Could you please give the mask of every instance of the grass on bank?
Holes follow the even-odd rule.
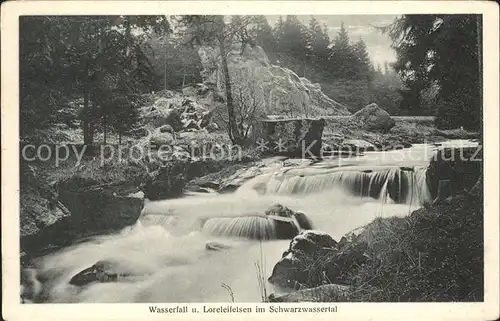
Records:
[[[448,302],[452,301],[473,302],[483,301],[483,215],[482,202],[476,199],[472,201],[466,197],[459,197],[451,202],[429,205],[413,212],[410,216],[402,218],[394,217],[377,219],[365,226],[357,241],[363,241],[369,244],[365,254],[370,258],[367,263],[353,268],[345,277],[350,288],[345,301],[370,302]],[[323,257],[319,263],[324,265],[314,270],[324,270],[326,264],[335,263]],[[339,297],[332,297],[331,301],[338,301]]]

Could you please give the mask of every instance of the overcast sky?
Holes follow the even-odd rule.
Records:
[[[319,20],[321,24],[325,23],[328,27],[330,39],[333,39],[339,31],[342,20],[353,43],[361,38],[366,42],[371,59],[375,62],[375,67],[379,63],[383,66],[384,62],[391,62],[395,60],[395,52],[390,48],[391,42],[390,38],[373,27],[374,26],[382,26],[390,24],[397,17],[394,15],[322,15],[313,17]],[[302,23],[308,25],[311,15],[297,16]],[[269,22],[273,28],[279,16],[267,16]]]

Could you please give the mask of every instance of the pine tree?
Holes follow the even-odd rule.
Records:
[[[330,40],[325,25],[323,29],[322,29],[318,20],[314,17],[309,21],[308,39],[307,44],[312,57],[313,57],[315,63],[325,64],[328,58],[328,47]]]
[[[307,42],[306,35],[304,32],[305,28],[296,16],[291,15],[286,17],[283,26],[283,32],[280,39],[278,41],[278,47],[280,52],[284,53],[296,58],[300,59],[304,59],[306,56],[306,40]]]
[[[258,16],[254,16],[253,21],[254,25],[252,29],[253,36],[257,45],[261,46],[266,53],[271,63],[275,63],[277,58],[276,57],[276,43],[275,39],[273,35],[273,31],[267,20],[264,16],[260,15]]]
[[[61,105],[67,104],[72,99],[83,97],[83,109],[81,113],[84,135],[84,144],[93,144],[94,126],[99,123],[100,109],[119,86],[131,92],[147,88],[154,75],[149,72],[150,66],[138,46],[141,41],[140,37],[132,35],[131,30],[141,30],[144,37],[151,32],[164,32],[167,25],[165,16],[91,16],[51,17],[24,17],[20,24],[23,31],[20,38],[21,48],[20,62],[21,66],[21,110],[26,110],[28,118],[22,121],[35,125],[31,130],[49,126],[52,120],[49,120]],[[47,113],[48,122],[30,121],[32,111],[38,115]],[[32,60],[40,54],[44,60]],[[39,91],[41,84],[45,87],[43,91]],[[41,112],[41,106],[46,106],[46,110]],[[104,118],[104,129],[107,124]]]
[[[370,82],[372,79],[371,69],[372,69],[370,58],[367,49],[366,43],[361,39],[354,44],[353,49],[354,54],[356,59],[356,77],[360,79],[365,79]]]
[[[355,56],[353,50],[350,44],[348,32],[345,28],[344,24],[342,21],[340,29],[331,46],[329,56],[329,61],[330,69],[335,76],[343,78],[351,78],[356,74],[355,69],[355,63],[356,65]]]
[[[281,47],[284,31],[284,21],[282,16],[279,16],[275,26],[273,29],[273,34],[276,44],[276,52],[278,53],[283,52],[282,48]]]

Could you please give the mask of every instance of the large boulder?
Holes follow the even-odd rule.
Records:
[[[107,186],[94,181],[90,179],[85,179],[75,176],[57,183],[61,201],[71,212],[71,220],[70,225],[72,230],[81,235],[99,233],[118,230],[135,223],[139,217],[143,208],[144,202],[144,193],[138,193],[138,188],[132,184],[120,186]]]
[[[315,284],[320,284],[322,280],[319,279],[322,275],[321,271],[313,271],[309,269],[312,265],[314,261],[324,256],[329,252],[335,250],[337,243],[331,236],[322,232],[314,230],[307,230],[300,233],[292,239],[288,249],[283,253],[282,257],[275,266],[271,275],[267,281],[280,286],[295,288],[297,284],[309,286],[312,282]]]
[[[388,132],[391,128],[395,126],[395,120],[384,110],[374,103],[368,105],[352,115],[352,119],[356,122],[360,124],[365,129],[373,131],[377,131]]]
[[[263,146],[259,146],[264,154],[272,154],[285,155],[291,157],[298,157],[302,158],[317,157],[322,155],[322,149],[323,145],[322,138],[324,127],[326,123],[324,119],[313,119],[305,118],[303,119],[267,119],[260,122],[259,127],[256,131],[256,140],[258,144],[262,142]]]
[[[366,237],[358,234],[345,237],[338,243],[328,234],[314,230],[301,231],[302,232],[293,238],[289,246],[275,266],[271,275],[268,280],[273,284],[294,289],[307,288],[333,283],[338,284],[344,284],[348,283],[348,277],[359,267],[366,263],[368,258],[365,254],[367,247]]]
[[[153,106],[156,109],[163,109],[163,110],[167,109],[171,109],[173,106],[173,104],[171,100],[164,97],[161,97],[157,100],[156,100]]]
[[[161,146],[169,146],[173,145],[175,141],[174,136],[174,134],[170,131],[174,131],[173,130],[170,125],[164,125],[154,130],[150,138],[150,142],[152,146],[154,146],[158,148]]]
[[[21,242],[21,249],[28,254],[32,254],[49,246],[56,246],[68,244],[72,237],[69,232],[68,228],[70,223],[71,214],[67,207],[60,202],[51,205],[49,200],[33,194],[29,195],[21,194],[20,230]]]
[[[483,157],[482,146],[478,147],[450,148],[446,147],[441,149],[432,157],[426,173],[426,179],[432,198],[436,198],[438,194],[439,181],[448,179],[452,194],[458,194],[473,187],[482,175]]]
[[[241,44],[237,43],[230,48],[227,62],[233,90],[245,94],[249,91],[256,102],[261,102],[258,113],[269,114],[276,112],[283,114],[305,115],[325,115],[329,114],[344,115],[350,114],[345,106],[333,100],[324,94],[318,84],[313,84],[305,78],[300,78],[292,70],[271,64],[262,47]],[[209,47],[201,47],[198,52],[204,69],[201,76],[207,81],[217,84],[219,91],[223,91],[225,87],[222,67],[218,58],[219,54],[217,50]]]

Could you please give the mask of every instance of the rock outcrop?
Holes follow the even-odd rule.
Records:
[[[66,205],[71,212],[71,229],[79,234],[83,234],[118,230],[135,223],[139,217],[144,204],[144,193],[138,193],[138,188],[133,186],[108,186],[100,184],[89,179],[83,179],[77,176],[75,176],[57,183],[61,202]]]
[[[169,126],[173,130],[169,133],[197,131],[204,129],[211,131],[217,130],[218,126],[212,123],[212,111],[213,107],[221,102],[214,101],[213,90],[203,84],[199,84],[202,89],[193,87],[191,91],[186,91],[182,94],[168,90],[145,95],[144,107],[141,108],[140,113],[142,121],[145,127],[152,130]],[[210,93],[205,92],[210,90]]]
[[[437,153],[431,160],[426,173],[427,182],[432,198],[436,198],[438,194],[439,181],[446,180],[450,181],[451,194],[455,195],[472,188],[476,183],[482,174],[483,155],[481,146],[477,147],[455,148],[446,148],[440,149]]]
[[[319,84],[313,84],[308,79],[300,77],[289,69],[271,64],[262,47],[246,45],[242,50],[241,44],[234,44],[230,51],[227,59],[230,77],[232,83],[233,91],[238,92],[242,90],[246,93],[249,89],[257,101],[261,102],[261,112],[267,115],[276,113],[296,116],[321,115],[350,115],[346,107],[330,98],[323,93]],[[203,75],[204,80],[216,84],[221,92],[225,88],[222,70],[218,57],[218,51],[209,47],[201,47],[198,52],[204,68]]]
[[[325,124],[325,119],[311,119],[306,118],[302,119],[268,119],[260,121],[259,128],[255,131],[257,144],[262,143],[261,147],[263,154],[276,154],[302,158],[317,157],[322,155],[322,150],[323,144],[322,137]]]
[[[71,214],[67,207],[61,203],[57,192],[53,187],[46,183],[39,177],[35,167],[22,162],[21,163],[20,221],[20,243],[21,249],[25,254],[24,260],[29,261],[30,255],[52,244],[57,243],[61,244],[66,243],[68,237],[67,230]]]
[[[261,169],[253,162],[247,162],[249,163],[235,164],[225,167],[219,171],[200,177],[194,179],[187,184],[185,188],[185,192],[202,192],[215,191],[221,193],[233,192],[248,180],[262,173]]]
[[[338,244],[329,234],[314,230],[303,231],[293,238],[288,249],[283,253],[282,257],[275,266],[271,275],[268,280],[272,283],[283,287],[287,287],[295,289],[308,288],[332,283],[339,284],[343,284],[347,283],[347,276],[357,267],[365,263],[367,259],[365,252],[367,247],[367,243],[357,236],[350,239],[344,238]]]
[[[248,159],[236,160],[224,160],[210,159],[193,161],[184,159],[186,160],[182,161],[168,162],[154,171],[145,186],[144,191],[148,199],[153,200],[165,199],[178,197],[182,195],[184,191],[198,192],[203,188],[217,189],[221,191],[230,187],[231,180],[223,181],[227,184],[221,183],[227,173],[233,169],[244,168],[245,164],[237,165],[236,163],[241,161],[243,163]],[[209,174],[218,172],[224,169],[225,170],[218,174],[209,175]]]
[[[372,131],[377,131],[388,132],[391,128],[395,126],[395,120],[384,110],[374,103],[373,103],[366,106],[354,114],[352,115],[352,119],[365,129]]]
[[[21,198],[20,227],[21,249],[28,253],[36,251],[48,244],[48,242],[58,242],[64,239],[71,214],[67,207],[60,202],[51,203],[51,201],[34,193],[22,193]]]
[[[295,288],[302,285],[308,285],[311,277],[314,277],[315,273],[309,273],[313,271],[308,271],[308,265],[320,257],[335,249],[337,243],[332,237],[325,233],[313,230],[308,230],[302,232],[293,238],[287,250],[283,253],[282,257],[275,266],[271,275],[268,280],[271,283],[285,287]],[[317,279],[314,283],[320,283]]]

